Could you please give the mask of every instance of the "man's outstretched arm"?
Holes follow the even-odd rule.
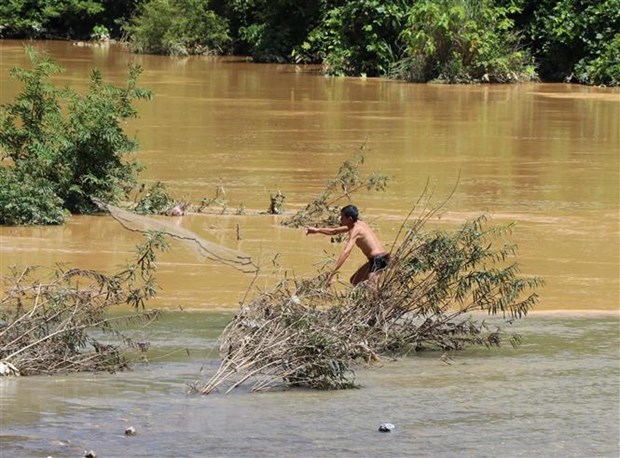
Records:
[[[306,227],[306,235],[315,234],[336,235],[348,232],[349,228],[346,226],[341,226],[333,228],[329,227],[324,227],[320,228],[314,227]]]

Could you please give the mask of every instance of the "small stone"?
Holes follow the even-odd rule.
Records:
[[[133,427],[131,426],[126,429],[125,430],[125,435],[128,436],[132,436],[136,435],[136,429]]]
[[[395,429],[395,425],[391,423],[383,423],[379,426],[378,431],[383,432],[390,432]]]
[[[93,450],[89,450],[91,451],[84,451],[84,458],[96,458],[97,456],[96,452]]]

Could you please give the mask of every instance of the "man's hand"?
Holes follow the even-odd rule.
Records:
[[[306,227],[306,235],[315,234],[316,234],[318,230],[317,229],[316,227]]]
[[[329,287],[332,285],[335,274],[334,272],[329,272],[326,276],[326,286]]]

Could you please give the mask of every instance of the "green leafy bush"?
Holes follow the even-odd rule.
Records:
[[[507,82],[532,79],[536,74],[528,52],[520,49],[519,38],[513,31],[514,22],[509,15],[519,12],[515,6],[496,6],[493,0],[421,0],[413,5],[409,14],[407,27],[403,30],[401,37],[407,44],[406,57],[394,66],[394,75],[412,81],[438,80],[453,83],[478,81]]]
[[[71,37],[81,36],[85,38],[94,25],[94,21],[104,19],[105,11],[111,7],[111,0],[75,0],[69,1],[47,0],[32,1],[22,0],[0,1],[0,35],[15,36],[24,36],[35,38],[54,36]]]
[[[612,86],[620,86],[620,33],[617,33],[611,42],[602,44],[601,49],[595,55],[596,57],[590,59],[586,58],[582,58],[575,66],[575,71],[577,80],[582,83]]]
[[[96,25],[93,29],[90,36],[91,39],[97,41],[102,41],[109,40],[110,38],[110,32],[107,27],[106,27],[102,25]]]
[[[408,9],[408,2],[397,0],[382,1],[376,0],[357,0],[341,2],[337,5],[325,10],[320,24],[310,32],[304,43],[292,52],[298,62],[310,62],[319,61],[325,64],[329,74],[342,76],[347,75],[358,75],[377,76],[386,75],[392,62],[400,58],[401,44],[399,34],[404,23]]]
[[[306,38],[310,30],[315,27],[326,2],[319,0],[307,0],[302,2],[294,0],[231,0],[226,2],[222,12],[229,20],[231,27],[231,33],[235,42],[235,53],[249,54],[255,62],[288,62],[292,60],[291,51],[302,43]]]
[[[33,66],[31,70],[15,68],[10,74],[23,83],[24,89],[13,102],[0,107],[0,145],[3,159],[9,159],[7,173],[13,173],[17,177],[29,177],[33,183],[39,183],[42,179],[61,200],[63,207],[74,213],[91,213],[97,211],[97,206],[90,200],[91,196],[109,202],[116,202],[135,186],[140,167],[137,163],[129,161],[125,158],[137,148],[137,141],[128,137],[123,130],[122,121],[138,115],[131,104],[137,99],[147,99],[151,96],[150,92],[137,86],[137,80],[141,72],[140,67],[130,67],[126,87],[117,87],[103,82],[101,74],[93,69],[87,94],[82,95],[68,88],[58,89],[48,81],[51,75],[63,70],[47,56],[41,56],[30,48],[26,49]]]
[[[138,202],[134,210],[137,214],[165,214],[171,210],[175,204],[175,198],[169,194],[164,183],[160,182],[157,182],[147,190],[145,194]]]
[[[63,208],[63,201],[54,193],[52,184],[42,179],[36,180],[31,180],[26,177],[19,177],[6,168],[0,168],[0,225],[51,225],[64,223],[67,213]]]
[[[171,55],[206,54],[225,54],[230,50],[231,42],[228,32],[228,25],[227,21],[208,8],[208,2],[197,0],[146,0],[139,8],[138,13],[126,28],[130,39],[131,49],[135,52]]]
[[[545,0],[537,3],[533,12],[531,20],[522,26],[527,31],[532,42],[531,46],[540,63],[540,73],[543,78],[553,80],[575,80],[581,83],[592,84],[618,85],[620,81],[620,0]]]

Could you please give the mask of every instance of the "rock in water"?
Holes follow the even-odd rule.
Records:
[[[395,429],[395,425],[391,423],[383,423],[379,426],[378,430],[381,432],[390,432]]]

